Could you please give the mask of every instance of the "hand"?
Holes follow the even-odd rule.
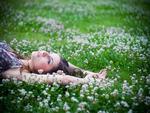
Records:
[[[103,69],[98,73],[93,73],[89,74],[84,78],[90,78],[93,77],[91,78],[101,79],[105,79],[105,78],[107,74],[107,69]]]
[[[105,78],[107,74],[107,69],[102,69],[98,74],[98,78],[102,79],[106,79]]]

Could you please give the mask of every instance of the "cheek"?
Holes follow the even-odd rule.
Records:
[[[49,70],[50,67],[52,67],[47,64],[47,60],[44,58],[37,58],[39,57],[35,58],[32,60],[32,64],[34,68],[34,69],[38,70],[39,69]]]
[[[38,69],[43,69],[47,68],[47,65],[44,63],[36,63],[35,67]]]
[[[47,68],[47,65],[45,64],[41,64],[41,68]]]
[[[44,63],[37,63],[35,66],[36,71],[37,70],[39,69],[43,69],[45,71],[49,71],[50,67],[48,64]]]

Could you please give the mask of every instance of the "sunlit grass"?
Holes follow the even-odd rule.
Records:
[[[25,0],[16,2],[11,0],[6,4],[4,0],[5,6],[4,4],[0,7],[3,11],[0,24],[0,40],[5,41],[15,50],[24,56],[30,56],[31,52],[35,50],[42,50],[53,51],[58,53],[70,62],[82,68],[97,72],[104,68],[109,69],[107,79],[98,84],[89,83],[89,84],[73,86],[73,85],[61,86],[55,83],[53,85],[41,84],[30,84],[14,80],[2,80],[0,87],[1,91],[0,96],[0,112],[28,112],[45,113],[49,112],[68,113],[88,112],[95,113],[109,113],[116,112],[120,113],[125,112],[132,113],[136,112],[141,113],[149,112],[150,102],[150,73],[149,68],[150,64],[149,60],[150,52],[150,45],[149,41],[150,35],[149,27],[150,23],[149,19],[150,15],[149,2],[145,0],[135,1],[136,0],[128,1],[113,0],[103,1],[95,0],[91,1],[77,0],[63,0],[61,1],[57,0],[53,1],[43,0],[34,1]]]

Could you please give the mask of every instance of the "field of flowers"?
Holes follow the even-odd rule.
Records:
[[[88,82],[88,84],[78,85],[71,84],[69,85],[60,85],[56,83],[50,85],[46,84],[33,84],[15,80],[2,79],[0,85],[0,113],[12,113],[10,112],[18,113],[150,113],[150,44],[150,1],[148,0],[100,0],[19,0],[14,1],[12,0],[0,1],[0,40],[5,41],[15,50],[23,56],[29,57],[32,51],[37,50],[43,50],[52,51],[58,53],[70,62],[82,68],[96,72],[97,72],[104,68],[109,69],[107,78],[99,83]]]

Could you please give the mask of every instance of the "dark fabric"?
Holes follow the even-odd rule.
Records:
[[[5,57],[6,55],[4,51],[6,51],[4,49],[0,48],[0,73],[4,72],[5,71],[10,68],[9,63],[6,59]]]
[[[22,65],[21,61],[15,56],[16,55],[10,52],[12,50],[6,43],[0,42],[0,73],[1,73],[7,70],[7,69],[21,67]]]
[[[0,42],[0,48],[5,49],[7,51],[11,51],[12,50],[10,46],[4,42]]]

